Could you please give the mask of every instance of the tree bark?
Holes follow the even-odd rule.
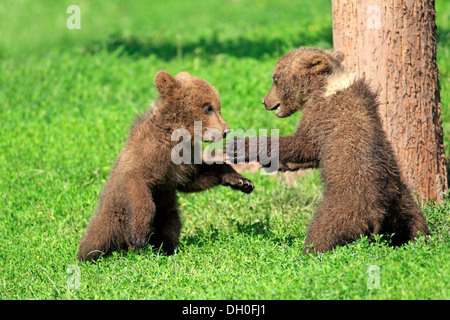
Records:
[[[345,57],[344,64],[358,75],[363,76],[370,81],[372,87],[379,92],[379,112],[387,135],[393,146],[403,177],[410,188],[418,193],[420,201],[434,200],[440,202],[448,188],[443,139],[438,71],[436,60],[436,30],[434,0],[332,0],[333,26],[333,40],[334,50],[341,51]]]

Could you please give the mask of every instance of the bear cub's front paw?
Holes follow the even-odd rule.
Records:
[[[230,174],[223,176],[223,185],[225,186],[229,186],[233,189],[242,191],[243,192],[248,194],[252,192],[253,191],[255,186],[251,180],[247,179],[242,176],[238,174]]]

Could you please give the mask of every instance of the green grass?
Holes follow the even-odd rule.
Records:
[[[224,117],[232,128],[279,128],[282,135],[292,133],[299,118],[278,119],[263,110],[260,101],[270,86],[272,69],[280,54],[300,45],[332,47],[330,1],[170,1],[157,2],[129,1],[7,1],[0,2],[0,200],[0,299],[450,299],[450,213],[448,200],[441,205],[423,204],[433,236],[427,242],[421,241],[396,249],[389,247],[384,239],[369,240],[365,238],[317,257],[305,257],[301,252],[308,225],[322,194],[319,172],[313,171],[298,178],[296,187],[290,187],[270,176],[246,174],[257,186],[252,195],[245,195],[221,186],[203,193],[180,196],[183,224],[181,243],[176,255],[168,257],[146,250],[138,252],[118,253],[95,264],[81,264],[76,261],[77,247],[97,204],[98,197],[124,141],[136,113],[143,112],[156,94],[153,82],[154,73],[162,68],[174,73],[186,71],[210,81],[220,92]],[[438,63],[441,75],[442,115],[446,147],[450,145],[450,47],[449,2],[437,1],[438,40]],[[67,30],[66,25],[66,7],[78,3],[82,12],[82,30]],[[367,284],[371,264],[380,267],[380,288],[371,290]],[[72,275],[66,271],[72,265],[80,267],[80,289],[69,289],[67,282]]]

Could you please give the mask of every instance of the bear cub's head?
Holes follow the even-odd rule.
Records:
[[[214,87],[205,80],[193,77],[188,72],[181,72],[175,77],[166,71],[159,71],[155,76],[155,85],[160,95],[159,102],[163,105],[158,109],[162,108],[166,115],[166,120],[171,122],[175,126],[171,129],[187,129],[193,138],[192,143],[196,137],[206,142],[211,142],[218,141],[226,136],[231,130],[223,118],[220,112],[221,106],[218,92]],[[199,128],[201,123],[201,137],[197,137]]]
[[[273,84],[269,91],[263,99],[262,102],[267,110],[276,110],[276,116],[282,118],[287,117],[302,109],[305,103],[311,95],[319,90],[325,90],[329,78],[334,74],[342,73],[343,69],[342,64],[343,56],[339,53],[316,48],[301,47],[286,54],[280,58],[275,67],[273,73]]]

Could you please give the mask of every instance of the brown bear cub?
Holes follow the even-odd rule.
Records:
[[[217,163],[207,164],[201,158],[198,164],[193,161],[176,164],[172,161],[173,149],[179,142],[173,140],[173,132],[178,129],[188,132],[193,139],[187,141],[191,148],[200,143],[199,139],[209,142],[222,139],[230,130],[220,113],[221,107],[218,92],[207,81],[195,78],[184,72],[175,77],[164,71],[159,71],[155,77],[155,84],[160,95],[148,113],[138,119],[131,129],[128,139],[113,169],[101,195],[99,207],[80,243],[78,255],[80,261],[95,260],[116,250],[132,248],[143,248],[150,245],[157,249],[161,248],[168,254],[173,254],[178,244],[181,226],[177,201],[177,191],[186,192],[199,192],[218,185],[228,186],[249,194],[254,188],[253,183],[236,172],[230,165]],[[195,140],[194,121],[201,121],[202,132],[200,138]],[[220,136],[211,134],[214,130],[220,132]]]
[[[377,111],[377,95],[371,91],[367,82],[356,77],[341,66],[342,58],[340,54],[319,49],[303,47],[292,51],[280,58],[274,69],[272,87],[262,101],[267,110],[276,110],[276,116],[281,118],[289,116],[302,109],[304,113],[293,136],[280,137],[278,148],[274,147],[270,157],[279,161],[281,170],[291,170],[308,167],[320,167],[325,188],[324,198],[317,210],[309,229],[305,245],[305,252],[325,252],[335,247],[359,239],[360,235],[381,234],[393,234],[391,245],[401,245],[419,236],[429,234],[423,213],[402,178],[391,146],[382,128],[382,123]],[[247,150],[258,144],[251,143],[247,138],[245,144],[247,153],[234,151],[235,142],[227,142],[227,156],[235,161],[248,161],[249,155],[259,150]],[[270,151],[270,140],[267,140],[267,146]],[[239,158],[239,153],[245,156]]]

